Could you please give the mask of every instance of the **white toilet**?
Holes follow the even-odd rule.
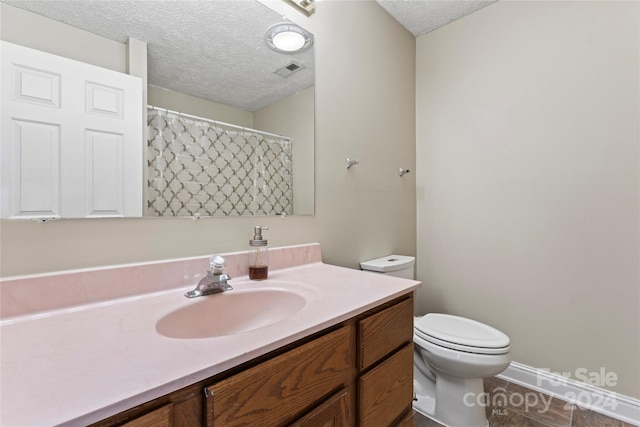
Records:
[[[430,313],[414,319],[414,388],[415,398],[413,406],[415,410],[448,427],[479,427],[488,426],[483,398],[484,394],[483,378],[489,378],[503,371],[511,362],[509,337],[500,331],[482,323],[462,317],[437,313]],[[414,257],[390,256],[361,263],[361,269],[407,278],[413,278]]]
[[[510,363],[510,341],[508,336],[498,330],[479,322],[462,317],[436,313],[430,313],[424,316],[414,318],[414,391],[416,399],[413,406],[415,410],[448,427],[468,426],[479,427],[488,426],[483,398],[484,394],[483,378],[491,377],[503,371]]]

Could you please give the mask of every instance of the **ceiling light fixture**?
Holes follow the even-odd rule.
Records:
[[[297,25],[292,23],[280,23],[269,27],[265,35],[265,42],[269,48],[277,52],[292,54],[301,52],[309,48],[313,43],[313,35],[304,29]]]

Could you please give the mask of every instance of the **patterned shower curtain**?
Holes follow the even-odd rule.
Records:
[[[148,170],[146,216],[232,216],[293,214],[293,189],[291,143],[287,138],[268,137],[257,131],[246,130],[238,131],[224,129],[212,122],[185,117],[177,113],[148,108]]]

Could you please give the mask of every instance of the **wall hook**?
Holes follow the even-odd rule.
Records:
[[[346,168],[348,169],[352,166],[356,164],[359,164],[359,160],[347,158],[346,161]]]
[[[400,177],[401,177],[406,174],[410,172],[410,170],[408,169],[399,168],[399,171],[398,172]]]

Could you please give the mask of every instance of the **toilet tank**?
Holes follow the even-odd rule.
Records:
[[[362,262],[360,264],[361,269],[367,271],[375,272],[408,279],[414,279],[414,269],[415,257],[398,255],[389,255],[384,257]]]

